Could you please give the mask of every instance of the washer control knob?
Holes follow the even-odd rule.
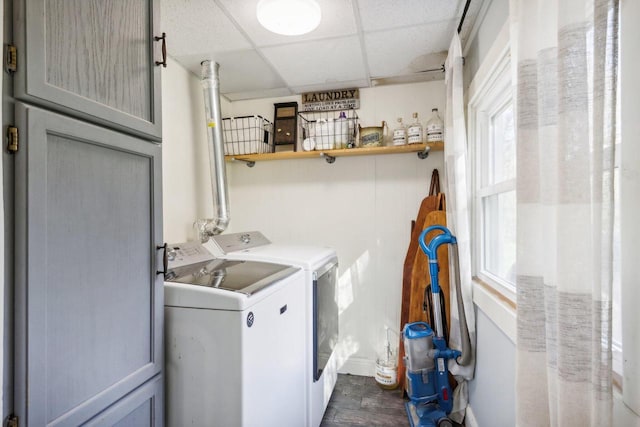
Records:
[[[251,240],[251,237],[249,233],[245,233],[240,235],[240,241],[245,244],[249,244]]]

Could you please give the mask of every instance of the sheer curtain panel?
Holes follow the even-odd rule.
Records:
[[[463,420],[468,400],[467,382],[474,377],[476,336],[471,281],[470,232],[469,202],[470,198],[467,173],[467,148],[463,88],[463,60],[460,40],[456,31],[451,42],[445,66],[446,72],[445,79],[447,96],[446,100],[444,153],[445,157],[447,226],[456,237],[458,244],[461,291],[464,304],[464,312],[471,342],[472,360],[467,366],[460,366],[452,360],[448,366],[458,382],[458,386],[454,391],[454,406],[451,418],[458,422]],[[449,342],[451,348],[462,349],[462,338],[460,334],[460,322],[461,317],[456,304],[457,298],[455,286],[451,286],[450,306],[451,320]],[[455,266],[450,266],[449,272],[454,272]],[[449,283],[455,283],[453,279]]]
[[[613,194],[618,18],[618,0],[511,0],[510,5],[517,83],[517,371],[516,379],[518,426],[611,426],[612,396],[611,359],[611,311]]]

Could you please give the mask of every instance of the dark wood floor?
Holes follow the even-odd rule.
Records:
[[[368,377],[340,374],[320,427],[377,426],[388,426],[398,427],[409,426],[409,422],[405,411],[403,393],[401,389],[391,390],[384,390],[377,386],[374,378]]]

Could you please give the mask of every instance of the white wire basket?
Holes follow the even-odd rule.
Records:
[[[300,112],[298,115],[300,129],[298,133],[301,145],[304,150],[327,150],[347,148],[355,147],[356,135],[358,128],[358,116],[354,110],[345,110],[343,111],[318,111]]]
[[[268,153],[274,152],[274,148],[272,136],[273,125],[270,121],[258,115],[253,116],[249,116],[222,118],[222,127],[224,143],[224,155],[232,155]]]

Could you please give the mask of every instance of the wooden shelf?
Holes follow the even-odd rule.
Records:
[[[226,161],[241,161],[246,162],[250,167],[258,161],[281,160],[286,160],[312,158],[320,158],[324,157],[329,163],[333,163],[337,157],[389,154],[414,153],[418,153],[421,158],[426,158],[429,151],[442,151],[444,148],[444,142],[433,142],[435,143],[415,144],[411,144],[399,146],[366,147],[360,148],[329,150],[303,151],[296,152],[290,151],[260,154],[234,155],[225,156]]]

